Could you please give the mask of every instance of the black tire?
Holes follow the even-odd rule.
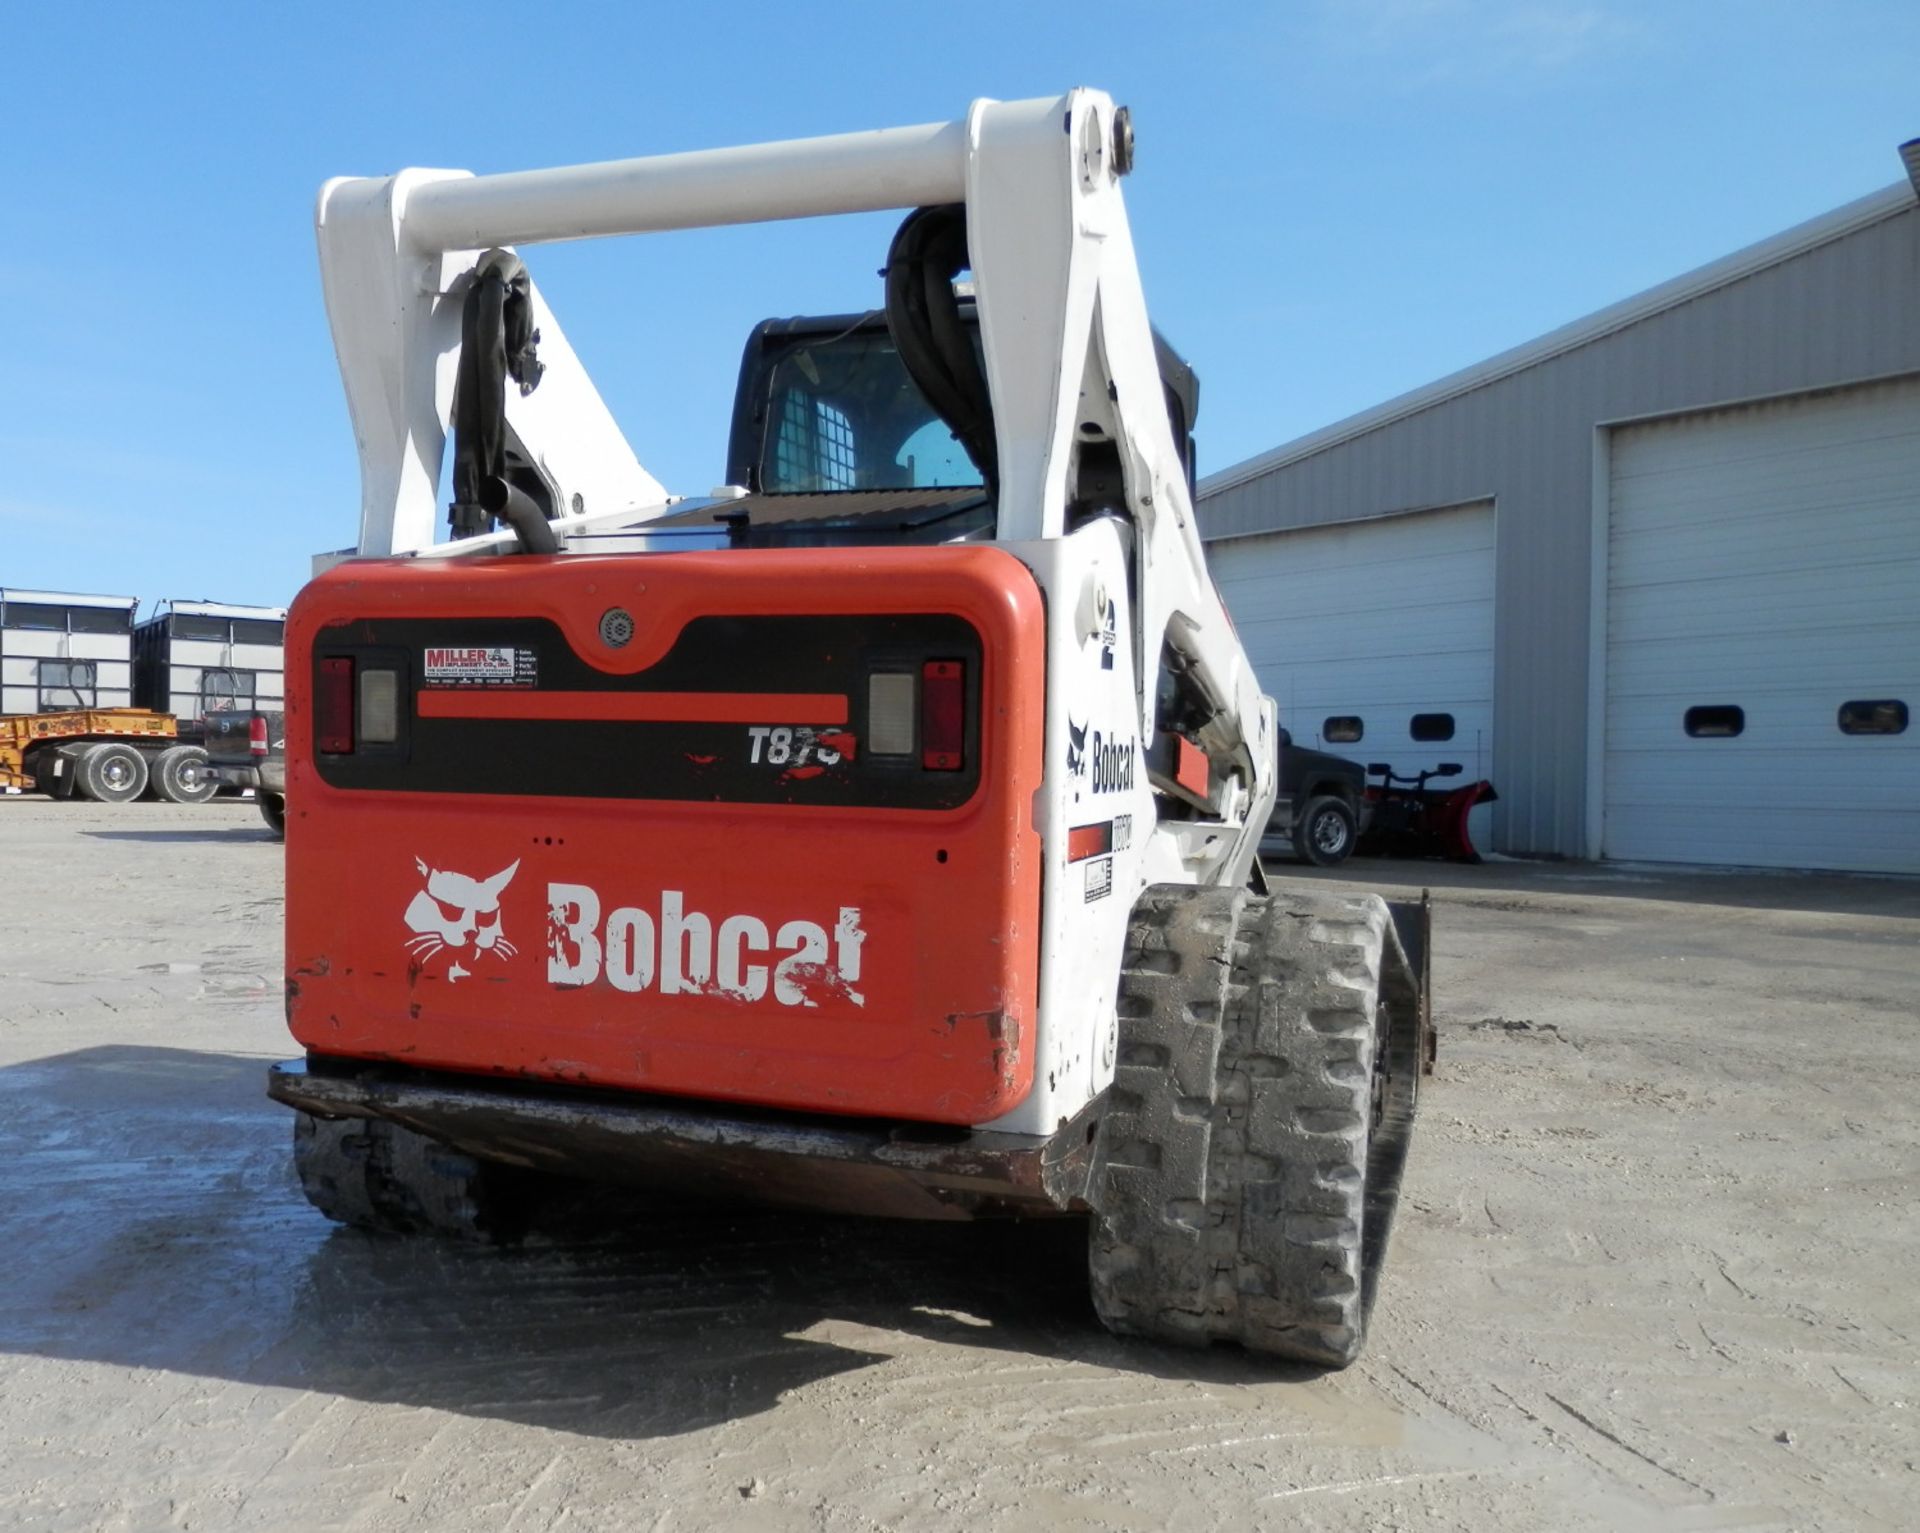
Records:
[[[208,802],[215,796],[219,785],[208,775],[208,753],[198,745],[182,744],[163,749],[150,763],[150,780],[156,796],[165,801],[178,804],[200,804]]]
[[[278,839],[284,839],[286,805],[284,795],[256,789],[256,801],[261,816],[271,833]]]
[[[510,1244],[524,1237],[533,1206],[532,1175],[472,1157],[385,1119],[325,1119],[296,1110],[293,1128],[294,1166],[307,1200],[330,1220],[382,1234],[434,1234],[483,1244]]]
[[[142,753],[130,745],[113,742],[93,745],[83,752],[76,766],[76,786],[83,796],[102,803],[124,803],[140,797],[147,787],[149,776],[147,760]]]
[[[1261,897],[1245,891],[1164,886],[1150,890],[1133,913],[1120,987],[1117,1072],[1096,1142],[1090,1258],[1091,1290],[1101,1320],[1117,1332],[1194,1345],[1232,1340],[1254,1351],[1335,1368],[1352,1362],[1363,1346],[1372,1266],[1380,1254],[1385,1228],[1367,1229],[1370,1137],[1380,1098],[1373,1079],[1386,1014],[1378,998],[1389,914],[1379,897]]]
[[[36,790],[48,797],[57,800],[69,800],[75,797],[78,765],[77,754],[70,749],[51,745],[43,745],[26,751],[23,758],[24,771],[34,779]]]
[[[1328,795],[1311,798],[1305,805],[1293,828],[1292,837],[1294,848],[1300,859],[1316,866],[1329,867],[1343,862],[1352,854],[1357,838],[1357,821],[1353,809],[1342,797]]]

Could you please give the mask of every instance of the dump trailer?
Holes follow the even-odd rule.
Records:
[[[1428,909],[1356,892],[1268,893],[1256,852],[1275,797],[1276,724],[1208,573],[1191,503],[1197,382],[1150,327],[1120,189],[1135,154],[1129,114],[1100,92],[973,106],[958,122],[488,177],[427,170],[327,183],[316,216],[326,302],[362,462],[361,534],[299,593],[287,627],[287,1019],[305,1055],[271,1070],[269,1092],[294,1109],[294,1160],[307,1197],[330,1218],[377,1231],[515,1238],[555,1173],[827,1209],[928,1218],[1055,1215],[1085,1220],[1093,1306],[1114,1331],[1342,1366],[1360,1351],[1406,1154],[1429,1022]],[[870,315],[763,323],[750,336],[733,413],[727,487],[677,500],[640,466],[521,260],[527,247],[556,240],[901,209]],[[436,487],[451,438],[449,537],[436,540]]]
[[[138,600],[132,597],[0,587],[0,716],[148,706],[134,695],[132,680],[132,619]]]
[[[133,629],[133,678],[136,704],[177,715],[184,729],[198,734],[204,721],[226,713],[279,708],[282,698],[284,609],[196,600],[168,599]]]

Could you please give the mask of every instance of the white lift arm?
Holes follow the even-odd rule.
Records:
[[[324,292],[362,465],[360,555],[377,556],[428,549],[438,522],[437,489],[451,419],[464,279],[484,251],[494,247],[962,201],[965,193],[967,124],[954,123],[482,177],[461,171],[412,169],[387,178],[334,178],[320,190],[315,224]],[[508,394],[508,424],[523,450],[547,474],[566,513],[619,520],[664,505],[668,493],[640,465],[535,286],[533,300],[545,374],[533,394]]]
[[[385,179],[334,179],[322,189],[316,214],[323,284],[362,462],[361,555],[377,556],[432,548],[459,343],[462,279],[486,249],[581,238],[963,202],[999,456],[999,539],[1014,543],[1062,536],[1077,444],[1107,439],[1119,444],[1138,539],[1142,632],[1150,645],[1165,635],[1221,720],[1208,749],[1250,755],[1257,797],[1271,798],[1272,744],[1258,687],[1206,569],[1181,456],[1173,438],[1119,181],[1132,162],[1131,126],[1105,93],[1077,89],[1063,97],[1007,103],[980,100],[957,122],[491,176],[416,168]],[[509,390],[507,424],[522,452],[547,477],[570,526],[645,520],[670,499],[634,455],[535,289],[544,379],[531,395]],[[1143,732],[1153,730],[1151,685],[1142,687]],[[1159,674],[1158,655],[1141,655],[1143,681]],[[477,538],[476,552],[506,540]]]

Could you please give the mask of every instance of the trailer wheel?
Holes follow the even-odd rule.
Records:
[[[1354,811],[1343,798],[1325,795],[1310,799],[1293,827],[1293,841],[1296,852],[1302,860],[1317,866],[1330,867],[1345,861],[1354,849],[1357,827]]]
[[[534,1177],[511,1168],[479,1160],[385,1119],[326,1119],[297,1110],[293,1127],[294,1165],[307,1200],[330,1220],[381,1234],[436,1234],[478,1243],[509,1244],[524,1238],[532,1210]]]
[[[275,838],[285,839],[285,817],[286,805],[284,795],[256,790],[256,801],[263,820]]]
[[[137,798],[145,791],[149,778],[147,761],[140,751],[127,744],[112,742],[92,745],[82,752],[76,765],[76,786],[84,796],[102,803],[124,803]]]
[[[198,745],[176,745],[163,750],[151,761],[150,776],[154,790],[161,799],[178,804],[199,804],[211,801],[219,786],[208,774],[208,753]]]
[[[1383,1248],[1399,1161],[1385,1156],[1370,1169],[1369,1147],[1386,1095],[1375,1077],[1390,1056],[1381,1043],[1387,1024],[1379,987],[1389,914],[1378,897],[1258,897],[1246,891],[1165,886],[1149,890],[1133,914],[1120,988],[1117,1069],[1096,1142],[1090,1256],[1091,1292],[1101,1320],[1112,1330],[1192,1345],[1234,1340],[1250,1350],[1340,1368],[1361,1351],[1373,1271]]]

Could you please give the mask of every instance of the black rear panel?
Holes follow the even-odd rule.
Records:
[[[343,658],[400,671],[401,717],[397,742],[357,745],[353,754],[316,755],[317,773],[333,787],[408,792],[933,809],[954,808],[971,798],[980,779],[979,698],[982,655],[980,637],[968,621],[952,615],[700,617],[689,624],[655,665],[634,676],[613,676],[581,660],[559,628],[547,619],[368,620],[322,630],[313,646],[315,696],[326,660]],[[877,672],[911,672],[936,659],[965,664],[967,737],[960,771],[926,771],[917,754],[877,757],[868,750],[868,677]],[[492,705],[504,692],[515,710],[538,716],[544,693],[562,693],[573,712],[618,711],[623,700],[670,693],[732,713],[728,723],[686,718],[462,717],[437,714]],[[845,697],[845,723],[812,724],[751,701],[784,695]],[[458,677],[446,656],[485,650],[499,674]]]

